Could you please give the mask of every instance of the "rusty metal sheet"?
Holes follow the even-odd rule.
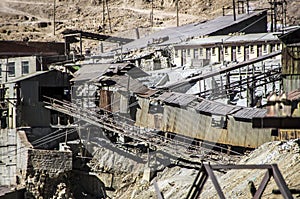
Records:
[[[293,101],[299,101],[300,99],[300,88],[296,90],[294,90],[288,93],[287,98],[288,100]]]

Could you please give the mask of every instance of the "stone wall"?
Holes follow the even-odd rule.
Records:
[[[72,169],[72,153],[70,152],[61,151],[43,150],[34,149],[30,149],[28,150],[27,171],[29,173],[34,173],[34,170],[46,171],[48,172],[50,177],[58,175],[62,173],[73,170]]]
[[[15,185],[16,183],[16,176],[15,178],[16,170],[16,130],[14,129],[1,129],[0,132],[0,185]]]
[[[34,148],[28,140],[25,131],[21,130],[17,132],[17,142],[16,140],[17,146],[17,155],[16,153],[17,159],[16,157],[17,165],[16,164],[17,168],[16,174],[17,176],[17,184],[24,184],[25,182],[27,167],[28,154],[28,150]]]

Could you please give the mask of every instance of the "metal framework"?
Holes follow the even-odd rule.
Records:
[[[189,191],[186,199],[196,199],[199,197],[208,178],[210,178],[215,188],[220,199],[225,199],[225,196],[217,179],[213,171],[216,170],[225,170],[229,169],[242,170],[248,169],[252,170],[256,169],[257,170],[267,170],[262,180],[253,197],[253,199],[257,199],[261,198],[264,191],[272,176],[273,177],[282,195],[285,199],[289,199],[293,198],[293,197],[277,165],[278,164],[264,165],[217,165],[203,164],[198,173],[194,181],[192,186]]]
[[[138,126],[134,126],[134,121],[127,118],[122,117],[119,115],[98,107],[94,108],[86,108],[71,102],[57,100],[52,98],[46,97],[47,101],[43,102],[46,104],[46,108],[60,112],[71,116],[79,120],[87,122],[89,124],[97,126],[111,132],[117,133],[117,134],[131,138],[136,141],[141,142],[147,143],[148,146],[157,151],[162,151],[187,161],[192,160],[196,160],[190,157],[196,156],[200,156],[206,160],[210,160],[214,162],[224,161],[225,159],[230,161],[232,159],[230,155],[212,150],[212,147],[218,147],[221,151],[226,148],[224,148],[208,144],[210,143],[203,143],[200,145],[193,145],[192,143],[194,139],[181,136],[177,134],[174,138],[170,138],[160,134],[152,129],[145,130]],[[239,155],[241,154],[231,150],[227,149],[225,151],[232,154]]]

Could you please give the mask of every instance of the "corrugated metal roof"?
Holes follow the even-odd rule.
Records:
[[[235,35],[227,35],[213,36],[195,39],[185,42],[179,43],[178,45],[174,45],[174,47],[179,46],[201,45],[206,45],[220,43],[225,44],[229,43],[230,44],[235,43],[252,42],[256,42],[275,41],[279,41],[279,38],[277,37],[278,33],[257,33],[255,34]]]
[[[128,76],[123,75],[121,76],[115,76],[108,78],[111,80],[117,83],[113,86],[116,87],[120,88],[119,89],[127,91],[128,90],[132,92],[137,93],[143,94],[144,93],[148,93],[149,89],[140,82],[139,81]],[[128,85],[129,82],[129,87]]]
[[[86,65],[82,65],[82,67],[75,73],[75,77],[70,80],[72,81],[87,81],[99,77],[105,73],[107,69],[111,67],[112,64],[88,64]]]
[[[194,23],[189,24],[178,27],[167,28],[140,39],[134,41],[127,44],[123,45],[123,52],[130,51],[134,49],[139,49],[144,48],[152,44],[154,40],[156,40],[160,38],[164,38],[168,37],[168,40],[163,42],[157,45],[168,45],[172,44],[179,43],[189,38],[197,37],[202,36],[209,35],[220,30],[237,24],[252,17],[256,16],[264,12],[254,12],[250,14],[242,14],[237,16],[237,20],[234,21],[232,16],[228,15],[219,17],[209,21]]]
[[[296,101],[300,100],[300,89],[299,89],[292,91],[288,93],[287,99],[291,101]]]
[[[217,102],[206,100],[202,100],[201,102],[197,103],[193,106],[197,111],[201,112],[208,113],[216,115],[226,115],[231,114],[241,109],[241,107],[233,106],[224,104]]]
[[[23,81],[28,79],[33,78],[40,75],[55,71],[58,72],[58,70],[49,70],[47,71],[39,71],[26,75],[19,77],[14,78],[7,82],[4,82],[4,84],[16,83],[17,82]]]
[[[108,72],[111,72],[115,74],[124,69],[127,70],[127,74],[131,76],[133,78],[137,78],[144,77],[148,76],[148,74],[140,69],[134,66],[133,64],[129,63],[103,63],[99,64],[90,64],[84,65],[75,73],[75,77],[70,81],[97,81],[99,77]]]
[[[148,74],[139,68],[138,67],[134,67],[130,69],[127,73],[129,76],[135,79],[143,77],[146,77],[150,75]]]
[[[242,109],[238,111],[234,114],[233,113],[233,117],[241,119],[251,119],[257,117],[264,117],[266,115],[267,111],[266,109],[252,108],[242,108]]]
[[[180,106],[187,106],[188,104],[196,99],[197,99],[197,97],[193,95],[184,94],[180,93],[166,92],[156,98],[158,100],[168,103],[172,104],[176,104]]]

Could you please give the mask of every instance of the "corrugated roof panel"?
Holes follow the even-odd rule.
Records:
[[[201,112],[208,113],[216,115],[226,115],[231,114],[241,109],[241,107],[238,107],[224,104],[212,101],[206,100],[204,100],[200,102],[196,104],[195,104],[194,108],[198,111]]]
[[[111,67],[112,64],[86,64],[88,65],[84,65],[75,73],[75,77],[70,81],[85,81],[93,79],[99,77],[104,74],[109,67]]]
[[[176,104],[180,106],[187,106],[190,102],[194,101],[197,97],[193,95],[191,95],[179,93],[166,92],[155,99],[162,101],[163,101],[167,103],[174,104]]]
[[[235,25],[245,20],[258,15],[263,12],[254,12],[250,14],[242,14],[237,16],[237,20],[234,21],[232,16],[228,15],[219,17],[209,21],[194,23],[181,26],[177,27],[167,28],[152,34],[143,38],[141,38],[127,44],[123,45],[123,50],[124,52],[147,47],[147,46],[152,44],[155,39],[163,38],[168,37],[168,40],[161,43],[158,45],[168,45],[172,44],[179,43],[189,38],[197,37],[202,36],[208,35],[218,31],[219,30]]]
[[[257,117],[264,117],[266,115],[267,111],[266,109],[252,108],[242,108],[242,109],[238,111],[234,114],[233,113],[233,117],[241,119],[251,119]]]
[[[148,93],[149,89],[140,82],[138,80],[134,79],[133,79],[128,76],[122,75],[124,76],[115,76],[108,78],[111,80],[116,82],[115,88],[116,87],[122,88],[122,90],[128,90],[135,93],[139,93],[143,94],[144,93]]]

